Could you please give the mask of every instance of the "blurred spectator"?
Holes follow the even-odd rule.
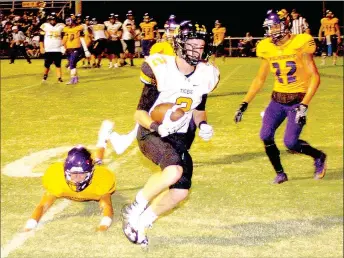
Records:
[[[241,41],[242,47],[241,56],[252,56],[252,51],[251,51],[254,45],[253,44],[253,38],[250,34],[250,32],[247,32],[245,38]]]

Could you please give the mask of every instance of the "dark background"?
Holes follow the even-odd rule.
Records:
[[[295,7],[301,15],[307,19],[310,25],[312,35],[317,36],[320,25],[320,20],[323,16],[323,1],[304,1],[300,2],[294,1],[264,1],[260,2],[248,1],[237,2],[213,1],[204,1],[202,2],[190,1],[98,1],[82,1],[82,16],[89,15],[102,21],[106,20],[110,13],[120,14],[120,21],[125,21],[127,10],[132,10],[135,17],[135,21],[137,25],[142,21],[143,14],[147,12],[158,22],[159,28],[163,29],[163,25],[168,18],[170,14],[176,15],[176,20],[179,22],[186,19],[196,21],[205,24],[209,30],[214,27],[215,20],[220,20],[227,29],[227,35],[232,36],[245,36],[245,32],[250,32],[254,36],[260,37],[264,35],[262,26],[267,10],[273,8],[278,10],[285,8],[290,12]],[[339,20],[340,26],[343,26],[343,1],[326,1],[325,4],[326,9],[330,9]]]

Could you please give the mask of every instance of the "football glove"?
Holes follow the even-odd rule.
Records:
[[[234,119],[235,123],[237,123],[241,121],[243,116],[243,114],[246,110],[248,106],[248,103],[246,102],[242,102],[239,107],[239,109],[235,112],[235,116]]]
[[[91,57],[91,53],[87,50],[85,51],[85,55],[88,59],[88,57]]]
[[[102,219],[99,225],[96,230],[97,231],[106,231],[110,226],[112,222],[112,219],[110,217],[106,216],[102,217]]]
[[[61,52],[63,56],[66,52],[66,48],[63,46],[61,46]]]
[[[203,123],[205,124],[201,124],[199,132],[199,136],[205,141],[209,141],[212,138],[213,134],[213,129],[211,125],[207,124]]]
[[[181,118],[176,121],[172,121],[170,118],[171,114],[181,107],[180,105],[174,105],[171,109],[167,110],[165,114],[164,119],[161,125],[159,125],[158,130],[158,132],[161,137],[165,137],[171,134],[175,133],[186,124],[188,117],[185,113]]]
[[[37,227],[38,223],[35,219],[29,219],[26,224],[24,230],[26,232],[30,231],[35,228]]]
[[[296,123],[302,126],[306,124],[306,118],[308,107],[308,106],[304,104],[300,104],[300,105],[296,107],[294,111],[296,112],[295,120],[295,124]]]

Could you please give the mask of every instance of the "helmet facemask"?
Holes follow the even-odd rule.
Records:
[[[174,47],[177,54],[182,58],[189,64],[195,67],[199,62],[203,61],[207,61],[211,54],[211,45],[210,41],[209,36],[204,26],[200,27],[198,24],[194,25],[188,21],[181,24],[176,30],[174,38]],[[200,39],[204,42],[203,46],[200,46]],[[195,39],[198,41],[192,42],[189,41]]]
[[[91,154],[88,150],[81,146],[77,146],[70,150],[64,164],[64,174],[66,182],[71,189],[76,192],[82,191],[90,185],[93,176],[94,168],[94,163],[92,157],[91,159]]]
[[[78,192],[83,191],[86,187],[90,185],[93,175],[94,168],[92,171],[88,171],[78,172],[83,169],[80,167],[74,167],[70,170],[66,170],[65,173],[65,178],[68,185],[73,191]],[[83,175],[83,177],[82,177],[78,175]]]
[[[290,33],[289,28],[287,24],[287,20],[284,18],[280,19],[277,15],[278,14],[270,13],[268,17],[265,20],[263,24],[263,28],[264,28],[266,33],[265,34],[266,37],[270,37],[275,44],[282,39],[287,35]]]

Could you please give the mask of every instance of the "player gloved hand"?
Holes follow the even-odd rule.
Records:
[[[85,52],[85,56],[87,57],[91,57],[91,53],[87,50]]]
[[[186,114],[182,117],[176,121],[172,121],[170,118],[171,114],[181,107],[180,105],[174,105],[171,109],[167,110],[165,114],[164,119],[161,125],[159,125],[158,130],[158,132],[161,137],[165,137],[176,132],[182,127],[186,124],[188,118]]]
[[[241,121],[243,116],[243,114],[246,110],[248,106],[248,103],[246,102],[242,102],[239,107],[239,109],[235,112],[235,116],[234,119],[235,123],[237,123]]]
[[[63,46],[61,46],[61,52],[63,56],[66,52],[66,48]]]
[[[97,231],[98,231],[102,232],[107,230],[110,226],[112,222],[112,219],[110,217],[106,216],[104,216],[101,221],[99,225],[96,230]]]
[[[37,227],[38,223],[35,219],[29,219],[26,224],[24,230],[26,232],[28,232]]]
[[[296,112],[295,120],[295,124],[296,123],[300,125],[305,125],[306,123],[306,118],[308,107],[307,105],[301,103],[298,107],[296,107],[294,111]]]
[[[213,134],[213,127],[210,125],[206,123],[201,123],[201,125],[199,127],[200,131],[199,129],[199,135],[204,141],[208,141],[212,138]]]

